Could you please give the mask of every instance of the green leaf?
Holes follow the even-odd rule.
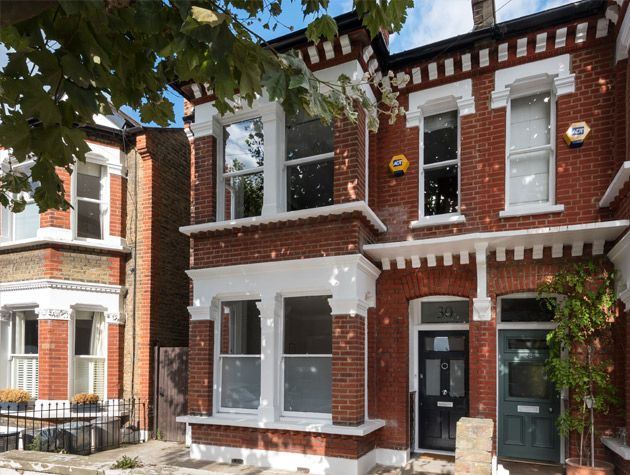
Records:
[[[214,27],[219,25],[224,22],[226,18],[225,14],[221,13],[217,13],[209,9],[204,8],[196,6],[191,7],[191,15],[193,19],[199,23],[207,25]]]
[[[330,15],[323,15],[309,24],[306,30],[306,36],[308,40],[313,42],[318,43],[322,37],[332,42],[336,36],[338,31],[336,22]]]

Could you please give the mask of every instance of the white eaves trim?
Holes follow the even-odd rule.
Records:
[[[536,215],[552,213],[559,213],[564,212],[564,205],[560,204],[558,205],[549,205],[517,206],[511,208],[507,210],[503,210],[499,212],[499,217],[501,218],[523,216]]]
[[[615,220],[617,221],[599,222],[575,225],[527,229],[510,231],[488,232],[467,234],[436,238],[365,245],[363,249],[367,255],[378,261],[401,257],[407,259],[422,257],[442,255],[446,253],[476,253],[475,245],[481,243],[488,243],[487,252],[493,251],[499,248],[512,249],[519,245],[525,248],[532,248],[537,246],[571,245],[575,243],[594,243],[600,241],[614,241],[630,224],[630,220]]]
[[[225,221],[204,223],[179,227],[181,232],[189,236],[196,233],[240,228],[280,222],[293,221],[324,216],[340,215],[355,212],[361,212],[371,224],[380,232],[385,232],[387,228],[370,207],[363,201],[354,201],[351,202],[302,210],[280,213],[264,216],[251,217]]]
[[[105,241],[100,241],[92,240],[88,241],[78,240],[67,240],[52,238],[30,238],[16,241],[6,241],[0,243],[0,250],[11,249],[17,249],[25,247],[39,246],[49,244],[63,245],[84,248],[127,253],[131,252],[130,248],[126,245],[116,244]],[[39,228],[43,230],[47,228]]]
[[[261,421],[256,415],[252,416],[181,416],[177,417],[177,422],[182,422],[192,424],[213,425],[262,429],[284,430],[353,436],[364,436],[381,428],[385,425],[384,421],[379,419],[369,420],[358,426],[347,426],[335,425],[328,421],[322,421],[311,419],[303,419],[272,421]]]
[[[630,13],[626,12],[623,23],[620,27],[616,43],[615,62],[628,58],[629,51],[630,47]]]
[[[630,178],[630,160],[623,163],[605,192],[599,203],[599,207],[601,208],[610,206],[625,184]]]

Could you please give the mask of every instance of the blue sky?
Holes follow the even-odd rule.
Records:
[[[390,36],[390,52],[403,51],[468,32],[472,30],[471,0],[416,0],[414,8],[409,10],[406,23],[400,32]],[[496,0],[497,21],[501,22],[574,2],[574,0]],[[283,12],[280,18],[281,23],[275,32],[270,32],[258,27],[253,28],[264,38],[269,39],[289,33],[287,26],[291,25],[297,30],[305,27],[311,18],[303,18],[299,0],[282,0]],[[330,0],[328,13],[334,16],[350,11],[353,4],[352,0]],[[166,95],[175,105],[176,122],[171,126],[182,127],[183,99],[176,93],[171,91]],[[6,62],[6,51],[0,43],[0,69]],[[126,110],[133,116],[140,119],[134,111]]]

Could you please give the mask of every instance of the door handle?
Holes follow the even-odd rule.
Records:
[[[553,413],[553,408],[551,407],[549,407],[548,410],[549,413]]]

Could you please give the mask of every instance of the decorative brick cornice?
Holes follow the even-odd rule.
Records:
[[[66,309],[56,309],[38,308],[34,310],[38,315],[38,320],[69,320],[70,316],[70,311]]]

